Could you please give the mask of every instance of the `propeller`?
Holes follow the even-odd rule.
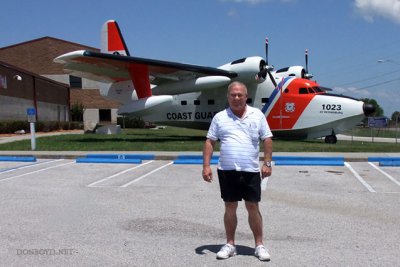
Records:
[[[308,49],[306,49],[305,52],[305,57],[306,67],[305,70],[307,74],[308,72]]]
[[[277,84],[271,72],[272,71],[274,67],[268,65],[268,52],[269,44],[268,37],[266,37],[265,42],[265,46],[266,60],[260,62],[260,71],[256,74],[256,78],[257,80],[263,78],[261,79],[266,79],[267,75],[267,73],[271,80],[275,87],[277,87]]]
[[[306,79],[310,79],[314,76],[312,74],[308,72],[308,49],[306,49],[305,52],[305,64],[306,62],[304,77]]]

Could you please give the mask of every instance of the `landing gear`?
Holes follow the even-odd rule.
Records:
[[[334,134],[330,135],[329,135],[325,137],[325,143],[331,144],[335,144],[337,143],[337,139],[336,135],[332,135]]]

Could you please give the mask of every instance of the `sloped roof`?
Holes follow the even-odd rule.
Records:
[[[116,101],[112,100],[110,100],[100,95],[100,93],[98,89],[71,89],[70,92],[70,101],[71,105],[78,103],[83,104],[84,108],[105,109],[112,109],[120,107],[120,103]]]
[[[38,79],[44,80],[50,83],[53,83],[64,87],[69,88],[69,85],[54,80],[37,74],[13,65],[9,64],[8,62],[4,62],[0,60],[0,66],[4,67],[5,68],[29,75]]]
[[[51,37],[44,37],[13,45],[1,48],[0,49],[0,60],[31,72],[43,75],[50,74],[64,74],[61,64],[54,63],[53,59],[62,54],[77,50],[83,50],[100,51],[99,49],[75,43]]]

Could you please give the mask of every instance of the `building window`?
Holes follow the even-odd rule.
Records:
[[[69,78],[70,87],[73,88],[82,88],[82,78],[80,77],[78,77],[70,75]]]

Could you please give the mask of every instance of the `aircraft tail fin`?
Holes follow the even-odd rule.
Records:
[[[101,35],[101,52],[111,54],[123,56],[130,56],[130,54],[123,37],[119,27],[115,20],[109,20],[103,24]],[[148,66],[141,64],[131,64],[128,70],[137,95],[139,99],[152,96],[150,83],[149,79],[149,75]]]
[[[128,49],[126,45],[117,22],[114,20],[108,20],[108,21],[104,23],[102,28],[101,35],[101,52],[105,53],[122,55],[126,56],[130,56],[129,50]]]

